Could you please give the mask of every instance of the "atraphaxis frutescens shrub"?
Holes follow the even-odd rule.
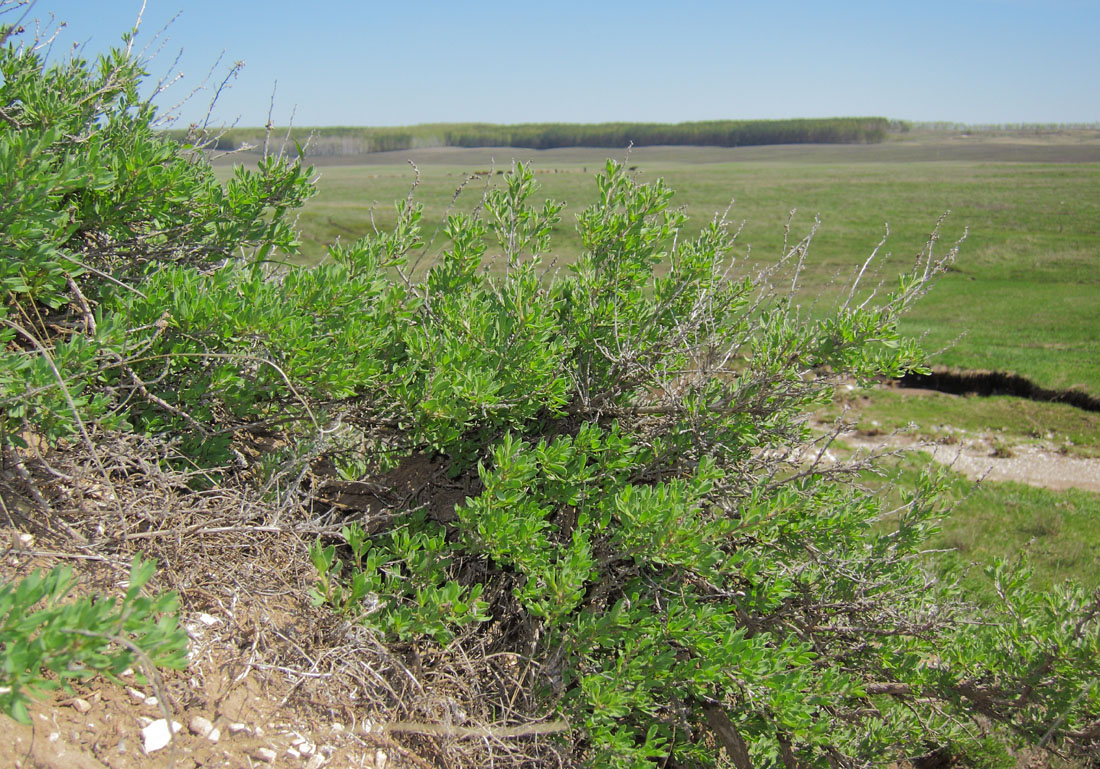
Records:
[[[270,491],[272,504],[320,500],[342,479],[378,489],[412,466],[435,468],[439,487],[460,490],[442,501],[395,495],[382,514],[350,516],[342,542],[319,542],[310,550],[319,575],[315,598],[367,625],[399,651],[411,644],[464,645],[494,659],[520,660],[539,714],[567,717],[575,760],[594,766],[880,766],[944,746],[972,756],[989,738],[1095,757],[1100,733],[1098,599],[1072,587],[1041,595],[1028,589],[1026,571],[999,564],[990,570],[1004,604],[980,616],[951,583],[935,578],[922,547],[937,518],[934,477],[892,509],[857,485],[856,468],[824,461],[826,444],[806,424],[841,376],[868,380],[921,368],[921,351],[896,332],[897,319],[955,254],[933,255],[934,236],[913,269],[879,291],[852,285],[830,311],[802,312],[796,283],[811,239],[794,244],[778,265],[755,273],[720,219],[693,231],[661,181],[640,185],[613,161],[596,177],[597,201],[575,217],[584,251],[576,263],[551,270],[552,236],[563,217],[560,203],[533,204],[533,173],[518,163],[471,213],[449,215],[442,228],[444,245],[417,270],[422,210],[402,200],[394,228],[332,247],[316,268],[272,268],[266,257],[295,247],[288,216],[312,192],[306,168],[274,157],[219,184],[203,157],[152,130],[154,110],[135,93],[143,69],[126,51],[53,65],[9,38],[0,55],[0,289],[0,442],[13,459],[28,432],[60,445],[130,430],[161,436],[211,472],[243,474]]]

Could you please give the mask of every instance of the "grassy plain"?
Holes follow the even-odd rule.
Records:
[[[558,264],[570,262],[581,248],[573,230],[573,216],[595,198],[594,175],[608,155],[627,162],[643,181],[663,177],[677,193],[675,200],[699,225],[729,208],[728,220],[742,227],[741,255],[767,262],[780,254],[788,213],[796,208],[792,236],[804,234],[818,215],[822,223],[813,244],[805,282],[807,293],[828,296],[842,288],[890,226],[890,236],[876,277],[889,281],[911,263],[940,215],[948,211],[939,248],[946,248],[969,229],[958,264],[917,307],[905,322],[905,332],[924,337],[935,363],[962,368],[1012,371],[1050,388],[1078,387],[1100,395],[1100,131],[1029,137],[920,135],[876,145],[805,145],[733,148],[682,147],[548,150],[443,148],[321,159],[317,195],[301,214],[304,262],[322,259],[324,245],[339,238],[354,239],[375,225],[382,229],[393,222],[393,200],[405,197],[418,177],[416,197],[425,207],[426,230],[430,235],[448,212],[473,211],[484,192],[514,160],[533,161],[544,196],[569,203],[553,240]],[[439,250],[437,243],[423,262],[428,265]]]
[[[1073,489],[1056,492],[1019,483],[990,483],[978,487],[964,479],[956,479],[952,493],[957,502],[930,546],[948,549],[941,563],[947,568],[989,563],[995,557],[1026,557],[1034,570],[1036,586],[1046,588],[1072,579],[1090,589],[1100,588],[1100,551],[1095,534],[1100,513],[1100,495]],[[980,565],[965,577],[970,585],[995,600],[987,580],[980,575]]]
[[[1033,585],[1043,590],[1070,579],[1091,590],[1100,589],[1100,544],[1095,535],[1100,512],[1100,494],[1074,489],[1055,491],[1014,482],[989,482],[977,484],[958,473],[938,468],[946,477],[946,487],[941,501],[948,511],[928,543],[934,566],[939,573],[959,575],[970,593],[984,602],[996,603],[999,599],[983,569],[996,558],[1026,558],[1033,570]],[[931,463],[926,454],[914,452],[887,470],[886,478],[870,477],[866,483],[889,500],[900,501],[902,492],[915,486],[918,476]]]

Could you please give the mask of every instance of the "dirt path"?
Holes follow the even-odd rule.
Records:
[[[1040,443],[1005,446],[1000,440],[987,435],[957,437],[953,443],[927,443],[903,434],[868,435],[854,432],[840,434],[840,439],[853,448],[872,450],[907,448],[920,450],[930,454],[933,460],[975,480],[1013,481],[1055,490],[1074,488],[1100,493],[1100,459],[1066,455],[1053,446]]]

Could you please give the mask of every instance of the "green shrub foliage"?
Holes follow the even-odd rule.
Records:
[[[120,291],[139,297],[138,283],[168,265],[199,267],[230,258],[244,249],[260,259],[273,248],[292,249],[295,236],[286,215],[313,191],[302,168],[276,159],[265,160],[255,171],[240,170],[228,184],[218,184],[211,167],[198,155],[185,152],[155,129],[155,109],[136,92],[145,70],[124,48],[99,57],[94,63],[76,57],[48,64],[33,43],[20,44],[10,28],[0,33],[0,258],[0,339],[7,347],[0,363],[0,385],[6,394],[0,419],[0,433],[11,439],[23,415],[32,413],[37,428],[53,439],[78,430],[81,419],[97,419],[112,427],[122,426],[128,416],[115,408],[103,391],[104,384],[135,384],[125,361],[134,356],[133,343],[143,344],[123,317],[101,312],[101,293]],[[80,333],[58,333],[50,327],[74,300],[83,308]]]
[[[5,453],[14,451],[28,430],[61,444],[130,429],[165,437],[212,472],[248,474],[280,504],[297,495],[319,504],[343,481],[389,489],[402,474],[429,472],[421,486],[448,491],[425,499],[397,493],[385,510],[351,516],[340,540],[317,542],[310,551],[319,576],[313,598],[371,627],[399,652],[410,644],[457,645],[524,662],[542,711],[567,717],[577,758],[593,766],[870,766],[940,749],[975,752],[988,737],[1094,755],[1100,731],[1098,600],[1070,586],[1046,596],[1030,592],[1024,570],[999,564],[990,573],[1005,599],[996,615],[977,616],[955,588],[932,577],[921,545],[936,523],[935,478],[894,510],[860,489],[846,467],[831,465],[807,424],[807,412],[828,400],[838,376],[891,377],[922,366],[919,348],[896,333],[897,319],[951,257],[933,255],[934,236],[912,270],[872,292],[854,285],[832,309],[800,310],[797,277],[811,238],[792,244],[778,265],[757,271],[721,220],[692,231],[661,181],[640,185],[613,161],[596,178],[598,201],[575,217],[585,251],[576,263],[552,271],[553,230],[563,222],[561,203],[536,203],[531,168],[518,163],[474,212],[450,215],[428,257],[417,204],[401,200],[394,229],[333,246],[316,269],[273,268],[271,255],[295,248],[288,214],[310,194],[308,169],[274,157],[220,185],[202,158],[153,131],[154,111],[135,96],[142,67],[124,52],[47,66],[33,49],[9,43],[0,56],[1,271],[0,402]]]

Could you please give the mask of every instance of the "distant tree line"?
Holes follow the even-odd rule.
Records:
[[[503,146],[543,149],[570,147],[605,147],[685,145],[729,147],[780,144],[817,143],[878,143],[898,127],[896,123],[880,117],[844,117],[839,118],[773,120],[718,120],[670,124],[621,122],[593,124],[537,123],[510,125],[475,123],[430,124],[407,127],[349,127],[295,128],[290,133],[291,139],[303,145],[308,141],[307,155],[342,155],[436,147],[476,147]],[[264,129],[235,128],[225,132],[214,141],[213,149],[234,150],[250,145],[263,146]],[[271,140],[280,141],[287,131],[275,129]],[[178,130],[172,134],[181,141],[187,132]]]
[[[444,134],[447,146],[471,147],[486,146],[510,146],[543,149],[580,146],[589,147],[621,147],[631,143],[637,146],[690,145],[731,147],[756,145],[806,143],[864,143],[879,142],[885,139],[889,123],[884,118],[831,118],[765,121],[712,121],[672,124],[640,123],[568,124],[532,124],[505,126],[475,124],[449,127]]]

